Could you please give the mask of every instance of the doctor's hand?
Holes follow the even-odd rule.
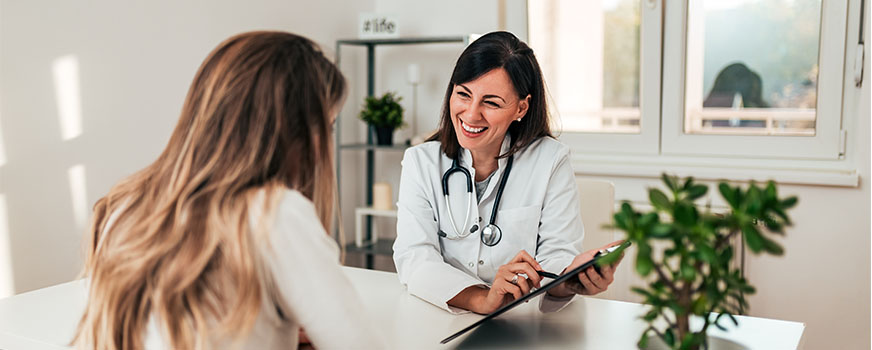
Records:
[[[485,298],[481,300],[477,312],[486,314],[494,311],[504,305],[529,293],[531,289],[540,287],[541,278],[536,271],[541,271],[542,267],[535,260],[530,254],[522,250],[507,264],[500,266],[494,278],[494,281]]]
[[[614,275],[615,269],[623,258],[623,252],[621,257],[611,265],[603,266],[599,268],[599,274],[593,266],[578,274],[577,279],[571,279],[548,291],[548,294],[557,297],[566,297],[574,294],[589,295],[595,295],[607,290],[608,286],[614,281]],[[598,251],[617,245],[621,244],[624,240],[619,240],[596,249],[590,250],[576,256],[572,262],[564,271],[571,270],[593,259]]]

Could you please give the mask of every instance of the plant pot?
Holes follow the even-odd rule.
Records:
[[[380,127],[376,126],[374,128],[376,136],[376,140],[378,145],[393,145],[393,136],[394,128],[388,127]]]
[[[707,338],[708,344],[708,348],[705,350],[748,350],[748,347],[745,346],[734,341],[716,336],[709,335]],[[649,339],[647,346],[642,350],[669,350],[670,348],[663,340],[656,336],[652,335]],[[700,347],[701,350],[705,348]]]

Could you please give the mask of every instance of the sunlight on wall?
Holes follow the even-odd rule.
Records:
[[[78,232],[84,230],[88,212],[88,208],[86,195],[85,172],[85,166],[81,164],[77,164],[68,170],[68,176],[74,217]]]
[[[61,128],[61,136],[64,141],[73,139],[82,134],[81,113],[81,104],[79,86],[78,61],[75,55],[66,55],[55,60],[52,65],[58,110],[58,114]]]
[[[7,206],[5,194],[0,194],[0,299],[14,294],[14,284],[12,270],[12,264],[10,244],[10,235],[7,218]]]

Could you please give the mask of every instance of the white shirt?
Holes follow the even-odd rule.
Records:
[[[439,142],[428,142],[408,149],[403,158],[398,203],[397,237],[393,255],[400,281],[407,286],[410,293],[450,312],[457,313],[463,310],[446,305],[448,301],[466,288],[477,285],[483,286],[491,284],[499,267],[509,262],[519,251],[524,250],[534,257],[547,272],[561,273],[580,252],[583,232],[577,187],[570,161],[568,148],[551,137],[542,137],[514,155],[513,166],[508,177],[499,207],[495,224],[503,231],[502,240],[492,248],[480,242],[480,231],[489,221],[497,190],[507,159],[499,159],[498,167],[480,202],[471,209],[472,220],[461,229],[468,231],[476,224],[479,229],[465,238],[456,240],[441,237],[436,233],[441,229],[451,237],[457,236],[450,220],[441,185],[442,177],[453,161],[441,151]],[[460,226],[465,218],[467,205],[466,178],[460,172],[451,174],[448,185],[455,224]],[[459,165],[470,171],[471,177],[475,178],[470,151],[462,149]],[[545,297],[541,306],[546,311],[565,305],[569,298],[561,300]],[[501,155],[508,150],[510,140],[507,134],[502,146]]]
[[[351,283],[341,269],[338,244],[324,231],[312,202],[295,190],[286,190],[276,208],[275,219],[267,242],[262,240],[258,246],[272,274],[283,303],[289,307],[287,320],[281,320],[272,301],[265,300],[251,333],[239,345],[238,349],[296,349],[298,344],[298,333],[301,325],[316,348],[321,349],[384,349],[386,346],[374,323],[367,318],[362,302]],[[165,349],[154,316],[149,322],[146,349]],[[230,348],[235,345],[223,339],[211,339],[213,348]],[[261,208],[257,203],[253,203],[250,209],[252,226],[257,221]]]

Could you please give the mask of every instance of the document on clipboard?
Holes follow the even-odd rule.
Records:
[[[511,302],[498,309],[472,324],[442,340],[439,344],[445,344],[482,324],[531,299],[566,281],[596,264],[600,257],[611,253],[622,247],[625,248],[631,244],[628,240],[618,245],[601,250],[589,261],[571,270],[564,273],[552,281],[522,297]]]

